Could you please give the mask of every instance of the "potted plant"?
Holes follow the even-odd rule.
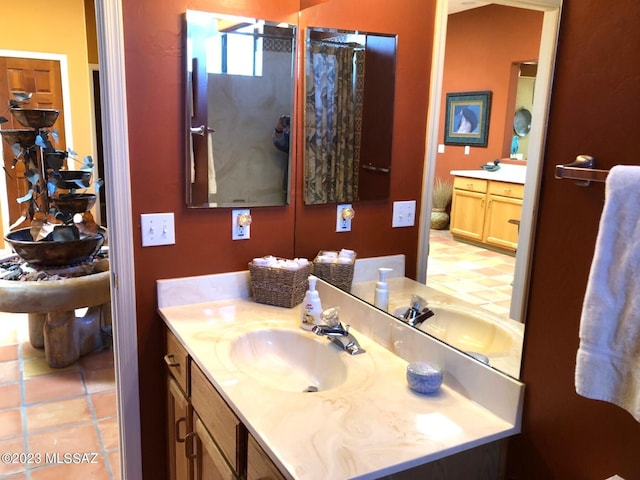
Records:
[[[435,182],[433,192],[430,228],[437,230],[443,230],[447,228],[449,224],[449,215],[448,211],[451,203],[453,192],[453,184],[449,181],[438,178]]]

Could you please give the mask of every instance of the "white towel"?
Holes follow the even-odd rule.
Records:
[[[610,170],[606,183],[604,207],[600,221],[593,260],[584,299],[580,328],[580,344],[577,354],[575,381],[577,393],[585,397],[610,402],[627,410],[640,423],[640,166],[616,166]]]

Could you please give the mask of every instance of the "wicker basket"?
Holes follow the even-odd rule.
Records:
[[[271,305],[291,308],[301,303],[308,288],[308,278],[311,268],[311,262],[296,270],[290,270],[279,268],[261,266],[255,265],[252,262],[248,264],[251,278],[251,288],[253,297],[256,302]]]
[[[347,292],[351,291],[355,262],[356,258],[354,257],[352,262],[347,264],[339,263],[318,262],[318,256],[317,255],[313,262],[313,273],[318,277]],[[322,254],[322,251],[317,254]]]

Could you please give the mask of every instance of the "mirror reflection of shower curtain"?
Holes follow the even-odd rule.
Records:
[[[310,57],[307,62],[305,133],[305,186],[304,191],[305,203],[311,204],[353,201],[358,199],[358,174],[360,158],[360,145],[364,80],[364,50],[359,46],[333,44],[310,41]]]

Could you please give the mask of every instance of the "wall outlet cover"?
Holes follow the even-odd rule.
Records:
[[[232,240],[241,240],[250,239],[250,228],[251,218],[249,209],[233,209],[232,212]],[[244,225],[242,225],[242,219],[249,219]]]

